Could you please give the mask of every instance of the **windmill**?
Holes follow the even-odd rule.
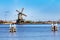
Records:
[[[23,16],[28,16],[24,14],[23,13],[24,8],[22,8],[21,12],[17,10],[16,10],[18,13],[18,18],[17,23],[20,23],[24,22],[22,15]]]

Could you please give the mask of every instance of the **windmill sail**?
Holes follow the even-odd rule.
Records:
[[[20,13],[17,9],[16,11]]]
[[[21,13],[23,12],[24,8],[22,8]]]

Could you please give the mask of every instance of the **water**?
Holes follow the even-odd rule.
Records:
[[[0,24],[0,40],[59,40],[60,38],[60,24],[58,25],[58,29],[59,28],[57,32],[52,32],[51,29],[51,25],[49,24],[34,24],[30,25],[32,24],[26,25],[16,25],[17,29],[17,32],[15,33],[10,33],[9,30],[9,25],[6,25]]]

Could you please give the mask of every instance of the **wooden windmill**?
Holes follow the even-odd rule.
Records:
[[[22,8],[21,12],[17,10],[16,10],[18,13],[18,18],[17,23],[23,23],[24,21],[22,16],[28,16],[24,14],[23,13],[24,8]]]

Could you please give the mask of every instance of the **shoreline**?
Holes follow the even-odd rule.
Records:
[[[18,25],[40,25],[38,24],[15,24]],[[8,24],[3,24],[6,25],[10,25]],[[2,24],[0,24],[0,25],[4,25]],[[60,23],[56,23],[59,24],[60,24]]]

